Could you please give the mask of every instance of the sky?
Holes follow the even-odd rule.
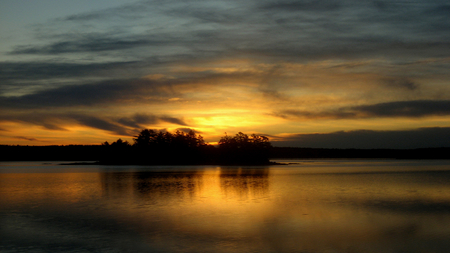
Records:
[[[131,141],[142,129],[194,131],[203,136],[207,142],[214,144],[225,134],[233,135],[239,132],[267,135],[274,146],[330,148],[417,148],[450,146],[450,3],[446,1],[393,1],[319,0],[315,1],[261,0],[236,1],[194,0],[181,1],[69,0],[0,0],[0,145],[49,145],[94,144],[121,139]]]

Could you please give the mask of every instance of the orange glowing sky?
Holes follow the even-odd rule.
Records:
[[[238,2],[196,1],[172,2],[134,1],[83,1],[76,5],[67,0],[32,3],[9,1],[0,3],[2,42],[0,46],[0,144],[15,145],[96,144],[121,138],[130,141],[143,128],[172,131],[193,129],[205,137],[207,142],[216,142],[224,133],[233,134],[238,132],[263,134],[268,136],[275,146],[354,148],[409,148],[450,146],[450,61],[448,5],[423,1],[395,3],[381,1],[362,3],[358,1],[254,1]]]

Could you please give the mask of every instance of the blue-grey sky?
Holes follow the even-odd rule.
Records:
[[[446,1],[289,1],[285,0],[247,1],[215,1],[211,0],[173,1],[73,1],[63,0],[19,1],[0,1],[0,144],[89,144],[120,138],[130,140],[141,128],[164,129],[194,129],[204,135],[207,141],[214,142],[226,132],[232,134],[238,132],[267,134],[275,145],[343,147],[420,147],[449,146],[450,142],[438,136],[448,136],[450,125],[450,20],[450,4]],[[397,142],[390,141],[395,136],[412,136]],[[370,142],[374,135],[379,142]],[[413,141],[413,136],[423,136]]]

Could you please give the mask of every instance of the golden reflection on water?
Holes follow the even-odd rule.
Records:
[[[170,201],[174,199],[189,202],[193,202],[201,199],[210,201],[215,199],[228,201],[232,200],[245,201],[251,199],[253,200],[267,197],[269,193],[269,168],[263,168],[244,170],[240,168],[229,169],[204,171],[138,172],[123,172],[99,173],[102,189],[103,196],[130,196],[143,198],[145,200],[152,200],[156,203]]]
[[[0,220],[3,224],[0,234],[9,244],[0,243],[0,249],[10,250],[24,241],[34,241],[29,238],[40,238],[48,243],[39,248],[58,252],[54,245],[66,244],[65,252],[72,247],[87,251],[106,248],[117,251],[206,252],[446,252],[450,245],[450,166],[435,166],[388,169],[374,166],[333,166],[325,164],[314,166],[300,165],[257,168],[230,167],[172,168],[168,170],[123,170],[117,171],[106,169],[102,172],[56,173],[0,173]],[[53,231],[43,235],[41,231]]]

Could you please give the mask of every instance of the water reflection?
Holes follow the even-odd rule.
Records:
[[[269,168],[242,167],[156,168],[127,168],[123,169],[96,167],[91,173],[67,173],[64,168],[60,173],[0,173],[0,252],[215,252],[399,252],[447,252],[450,247],[450,166],[437,168],[431,165],[424,171],[417,167],[396,167],[389,163],[392,169],[366,162],[365,166],[320,165],[273,166]]]
[[[196,198],[203,197],[217,197],[216,188],[220,186],[220,193],[223,199],[235,199],[243,201],[250,199],[257,199],[266,198],[269,194],[269,168],[260,168],[247,169],[239,168],[224,168],[217,171],[177,171],[165,172],[161,171],[157,172],[148,171],[132,172],[109,172],[99,173],[100,177],[102,192],[104,197],[117,197],[131,195],[147,200],[164,201],[171,199],[188,200],[192,201]]]
[[[203,173],[200,171],[192,171],[188,172],[116,172],[100,173],[102,191],[105,196],[114,196],[132,194],[142,198],[151,199],[182,198],[193,198],[197,194],[202,191],[203,183]]]
[[[220,186],[223,194],[225,198],[237,198],[241,200],[246,200],[250,198],[255,199],[264,198],[268,196],[269,192],[269,169],[267,168],[241,169],[243,168],[235,168],[231,169],[222,169],[220,172]]]

